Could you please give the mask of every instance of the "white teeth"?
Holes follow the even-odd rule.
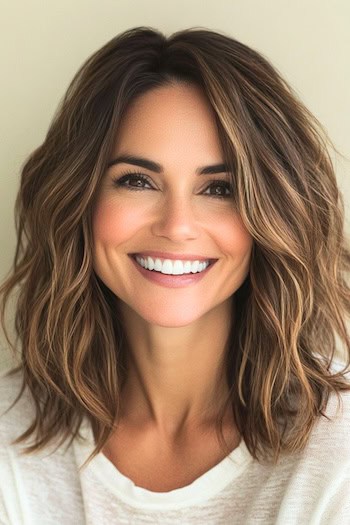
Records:
[[[160,259],[156,259],[154,262],[154,270],[157,271],[161,271],[162,269],[162,261],[161,263]],[[147,263],[145,260],[145,266],[147,269]]]
[[[163,260],[156,258],[155,260],[148,256],[149,257],[144,258],[136,256],[136,259],[139,264],[146,269],[156,271],[165,274],[179,275],[191,273],[199,273],[208,267],[210,261],[201,262],[197,261],[185,261],[175,260],[175,261],[168,259]]]
[[[199,267],[199,263],[200,265],[199,261],[195,261],[192,263],[191,272],[193,272],[194,273],[198,271]]]
[[[155,266],[154,260],[149,257],[148,257],[146,261],[144,263],[146,268],[150,270],[154,270]]]
[[[184,273],[189,273],[191,272],[192,264],[190,261],[186,261],[184,264]]]

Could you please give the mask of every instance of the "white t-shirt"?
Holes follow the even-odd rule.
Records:
[[[19,454],[20,446],[9,443],[30,425],[34,411],[32,399],[27,389],[18,403],[7,413],[3,414],[19,391],[20,378],[16,376],[5,378],[2,373],[0,380],[0,523],[8,525],[113,525],[130,524],[271,525],[350,525],[350,392],[341,393],[342,402],[337,413],[337,397],[332,394],[326,410],[331,422],[322,417],[317,421],[304,452],[281,458],[275,467],[263,466],[251,457],[243,441],[222,461],[187,486],[167,492],[153,492],[137,486],[100,453],[80,473],[78,469],[94,448],[92,432],[86,419],[81,429],[86,441],[76,438],[68,448],[67,442],[61,447],[51,445],[43,451],[30,456]],[[334,362],[333,369],[337,371],[342,363]]]

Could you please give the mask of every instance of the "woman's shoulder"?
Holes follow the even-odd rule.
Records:
[[[344,390],[330,393],[327,405],[324,411],[325,417],[320,417],[314,429],[313,436],[310,443],[314,445],[314,449],[320,451],[320,446],[324,455],[329,454],[329,458],[334,458],[335,449],[339,455],[346,461],[350,469],[350,442],[349,438],[350,420],[350,371],[344,373],[343,378],[349,385],[349,390]],[[345,370],[345,362],[339,359],[333,359],[331,365],[330,370],[332,374]]]
[[[14,403],[16,399],[19,395],[21,390],[23,379],[22,371],[11,373],[15,368],[0,370],[0,431],[1,445],[7,445],[27,429],[30,425],[33,419],[34,413],[34,409],[33,402],[26,386],[18,401]]]
[[[21,370],[11,373],[15,368],[8,368],[10,369],[0,370],[0,446],[8,444],[30,427],[35,417],[35,405],[29,388],[26,385],[22,394],[18,401],[14,403],[21,390],[23,379],[23,374]],[[348,438],[348,433],[350,426],[350,390],[336,393],[332,392],[329,397],[325,413],[332,422],[332,429],[329,436],[333,439],[338,433],[338,439],[346,444],[348,452],[350,453],[350,442]],[[331,372],[335,373],[344,369],[345,365],[343,361],[338,358],[333,358],[331,366]],[[326,425],[328,420],[322,417],[319,423],[321,426],[320,430],[324,437],[324,425]],[[349,382],[350,388],[350,370],[344,374],[344,379]],[[319,433],[315,429],[316,436]]]

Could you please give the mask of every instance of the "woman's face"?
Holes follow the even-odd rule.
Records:
[[[111,161],[125,154],[144,158],[161,165],[161,173],[124,162],[116,163],[107,170],[100,187],[93,216],[93,258],[95,272],[110,290],[143,319],[150,323],[166,327],[186,326],[226,303],[244,281],[249,271],[252,238],[243,225],[231,199],[223,197],[231,194],[228,173],[196,174],[200,168],[224,163],[223,155],[213,112],[205,96],[196,85],[178,85],[157,88],[141,96],[130,105],[122,120]],[[175,253],[178,259],[187,260],[189,254],[199,255],[202,260],[217,259],[200,277],[186,284],[183,277],[173,277],[173,285],[148,279],[149,274],[155,275],[155,270],[139,270],[137,264],[130,254],[142,254],[147,251]],[[138,176],[119,182],[125,172],[142,174],[148,179],[145,183]],[[163,274],[157,273],[161,280]]]

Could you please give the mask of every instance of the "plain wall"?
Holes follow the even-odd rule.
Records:
[[[61,0],[57,2],[46,0],[13,0],[1,3],[0,52],[2,69],[1,92],[1,165],[0,188],[1,195],[0,220],[0,280],[5,277],[12,263],[15,249],[14,202],[19,185],[20,169],[29,153],[42,143],[52,116],[72,77],[86,58],[117,34],[132,27],[147,26],[159,29],[168,35],[178,30],[196,26],[224,32],[259,51],[270,60],[292,86],[302,100],[321,122],[338,150],[349,159],[350,116],[349,99],[350,75],[350,2],[346,0],[263,0],[214,0],[178,0],[174,2],[163,0],[95,0]],[[346,208],[346,228],[348,232],[350,188],[350,161],[336,156],[334,160],[340,188],[344,196]],[[0,369],[9,366],[12,362],[3,342],[4,349],[0,357]]]

